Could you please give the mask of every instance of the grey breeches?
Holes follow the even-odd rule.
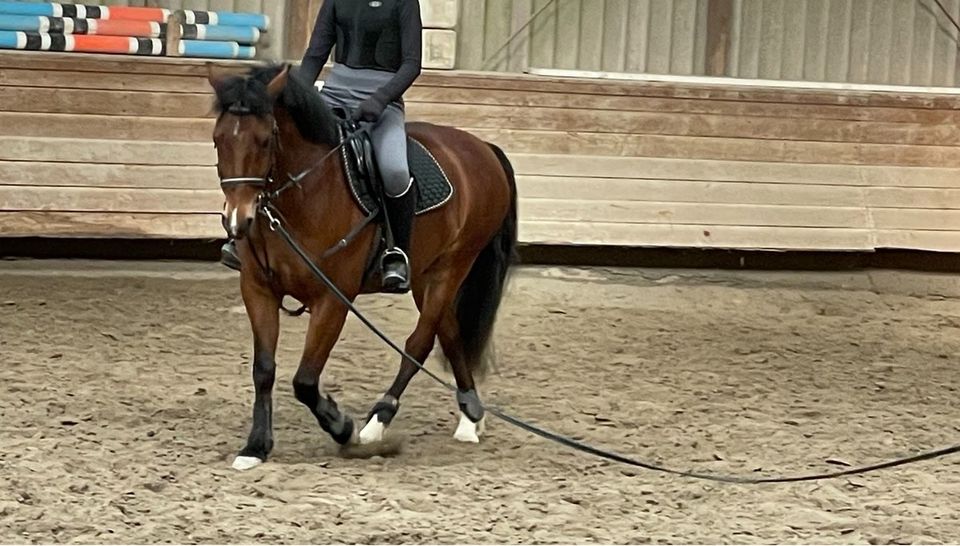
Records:
[[[409,189],[411,180],[407,159],[407,148],[404,111],[395,104],[391,104],[386,109],[370,134],[374,148],[378,166],[387,196],[394,197],[402,195]],[[373,70],[354,69],[341,65],[335,65],[329,77],[324,82],[321,95],[332,108],[344,108],[348,113],[353,111],[357,106],[393,77],[392,73]]]

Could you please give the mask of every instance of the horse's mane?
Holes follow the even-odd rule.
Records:
[[[291,69],[286,87],[278,98],[277,103],[288,111],[301,135],[310,142],[332,146],[338,145],[337,119],[333,112],[323,100],[313,85],[303,81],[297,71]],[[216,107],[219,113],[231,111],[260,116],[270,115],[274,107],[274,102],[268,94],[267,86],[283,69],[281,65],[269,64],[254,67],[245,75],[228,77],[216,86]]]

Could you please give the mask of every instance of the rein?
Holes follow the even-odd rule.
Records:
[[[516,427],[547,440],[581,452],[612,461],[656,472],[694,479],[735,484],[764,484],[818,481],[862,474],[943,457],[960,452],[960,444],[887,461],[838,471],[805,475],[770,477],[756,477],[721,475],[681,470],[639,460],[571,438],[546,429],[515,416],[497,407],[481,403],[483,409],[498,418]],[[394,351],[413,364],[423,373],[452,393],[458,392],[457,387],[441,378],[404,350],[366,317],[323,271],[318,267],[298,244],[284,226],[279,212],[271,202],[263,202],[258,207],[258,212],[268,220],[269,229],[277,233],[300,258],[316,278],[324,284],[361,322]]]

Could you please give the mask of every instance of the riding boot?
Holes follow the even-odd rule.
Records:
[[[241,262],[237,251],[235,242],[233,239],[229,239],[221,248],[221,263],[230,268],[239,271],[241,268]]]
[[[412,225],[415,213],[417,190],[411,186],[406,193],[398,197],[386,197],[386,211],[394,241],[394,247],[387,250],[382,257],[382,265],[383,275],[382,288],[384,292],[397,293],[406,293],[410,288],[410,244]]]

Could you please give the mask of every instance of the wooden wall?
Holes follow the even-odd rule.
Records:
[[[725,76],[747,78],[887,84],[952,86],[960,83],[956,69],[959,34],[933,0],[462,0],[459,40],[460,69],[522,72],[531,67],[610,72]],[[540,12],[528,29],[519,34],[505,51],[495,54],[533,15]],[[953,18],[960,18],[960,0],[940,0]]]
[[[954,93],[797,89],[727,84],[628,82],[428,71],[408,96],[408,117],[459,126],[504,147],[517,168],[520,191],[521,240],[528,243],[760,249],[868,250],[885,247],[960,251],[960,96]],[[203,61],[0,52],[0,236],[222,238],[218,213],[223,203],[212,164],[210,101]]]
[[[706,31],[707,0],[462,0],[459,32],[460,68],[470,70],[522,71],[527,67],[556,68],[638,73],[703,74]],[[508,49],[495,54],[534,15],[539,13],[532,24],[513,41]]]

